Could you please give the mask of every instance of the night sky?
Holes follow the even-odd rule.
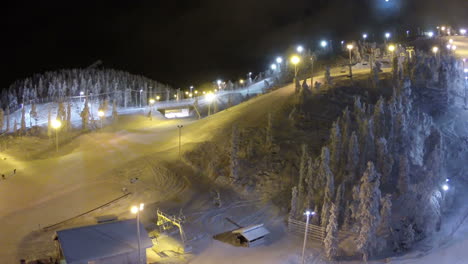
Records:
[[[320,39],[356,39],[361,33],[374,31],[380,37],[380,30],[393,30],[394,26],[403,27],[414,25],[428,28],[439,23],[450,23],[454,25],[468,25],[468,0],[391,0],[387,3],[383,0],[195,0],[179,1],[175,0],[131,1],[63,1],[10,1],[2,6],[0,19],[2,23],[2,46],[0,88],[6,87],[15,80],[45,71],[63,68],[83,68],[101,59],[105,67],[125,70],[135,74],[141,74],[161,82],[170,84],[176,88],[218,79],[235,79],[243,77],[249,71],[256,72],[265,69],[274,58],[293,44],[303,43],[308,45],[317,44]]]

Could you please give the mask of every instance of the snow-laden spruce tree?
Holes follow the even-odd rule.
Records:
[[[339,123],[339,121],[333,123],[331,130],[330,140],[329,144],[330,152],[330,168],[334,174],[334,175],[338,175],[339,171],[339,169],[340,159],[342,155],[342,143],[341,141],[342,137],[340,128]]]
[[[34,123],[37,127],[38,115],[36,108],[36,104],[33,102],[31,106],[30,115],[30,125],[32,128],[32,119],[34,119],[35,123]]]
[[[89,117],[90,113],[88,105],[88,101],[86,98],[83,109],[80,115],[82,119],[82,128],[83,130],[87,130],[88,128]]]
[[[308,164],[309,156],[307,151],[307,147],[304,143],[301,146],[301,153],[302,151],[299,167],[299,176],[298,189],[299,201],[299,205],[303,205],[303,204],[305,197],[305,191],[306,193],[305,185],[306,187],[305,179],[307,175]]]
[[[387,146],[387,142],[384,138],[380,138],[377,140],[376,149],[376,165],[380,172],[381,172],[382,176],[381,178],[382,184],[391,183],[391,174],[393,166],[394,161],[391,153],[389,153]]]
[[[337,206],[333,203],[331,203],[330,211],[329,215],[330,215],[329,219],[328,224],[326,227],[326,235],[324,239],[324,248],[326,257],[330,260],[332,260],[336,257],[338,250],[338,210]]]
[[[358,218],[360,221],[360,228],[357,240],[357,248],[362,253],[364,262],[367,262],[368,257],[371,255],[376,246],[377,241],[376,236],[377,227],[380,221],[379,212],[379,208],[381,196],[380,188],[380,176],[375,169],[374,164],[368,161],[367,168],[362,177],[359,196],[360,202],[358,214]]]
[[[51,111],[50,107],[48,110],[48,121],[47,134],[49,138],[49,140],[52,135],[52,128],[53,130],[52,126]]]
[[[239,166],[238,158],[239,146],[239,135],[238,130],[236,125],[233,125],[232,129],[231,138],[230,162],[230,174],[231,182],[237,182],[239,178],[238,172],[239,170],[238,166]]]
[[[117,108],[115,100],[113,102],[112,117],[113,121],[116,122],[118,121],[118,115]]]
[[[409,171],[410,173],[409,167],[409,163],[407,155],[404,153],[399,156],[398,181],[398,182],[397,186],[400,194],[404,194],[408,192],[410,183]]]
[[[376,139],[378,139],[386,136],[385,130],[386,132],[386,127],[385,112],[384,106],[385,108],[385,102],[382,96],[377,102],[374,108],[373,119],[373,132]]]
[[[26,133],[26,127],[25,112],[25,108],[23,105],[21,112],[20,134],[23,135]]]
[[[0,108],[0,133],[3,129],[4,125],[4,112],[2,108]]]
[[[292,189],[291,200],[291,209],[289,215],[290,218],[295,218],[297,215],[298,206],[297,208],[298,193],[297,188],[295,185]]]
[[[16,134],[20,131],[18,131],[18,126],[17,119],[14,120],[13,133]]]
[[[71,122],[72,112],[71,102],[70,101],[67,103],[66,120],[66,130],[71,130],[72,126]]]
[[[325,184],[323,204],[321,214],[321,225],[325,228],[328,222],[328,217],[330,205],[334,198],[335,187],[334,186],[334,176],[329,166],[330,160],[330,156],[329,149],[323,146],[321,156],[321,162],[319,170],[319,177],[325,180],[326,184]]]
[[[382,197],[380,202],[381,204],[380,217],[380,221],[378,229],[378,234],[385,237],[389,235],[391,231],[392,206],[391,195],[392,194],[387,194],[383,197]]]
[[[324,77],[325,84],[328,88],[329,87],[333,85],[333,81],[331,76],[330,67],[331,66],[326,66]]]
[[[341,222],[340,219],[341,219],[343,215],[344,209],[343,203],[344,203],[345,188],[345,184],[343,183],[341,183],[338,187],[337,191],[336,192],[335,202],[334,203],[336,207],[336,212],[337,222],[338,226]]]
[[[9,132],[10,130],[10,111],[9,106],[7,106],[6,111],[6,131],[4,132]]]
[[[351,135],[351,137],[349,141],[348,154],[346,167],[347,175],[346,180],[350,182],[353,182],[357,177],[357,176],[359,165],[360,156],[359,145],[358,139],[355,131],[353,131]]]
[[[56,120],[60,120],[63,124],[66,120],[66,111],[64,105],[64,103],[63,102],[59,102],[58,107]]]

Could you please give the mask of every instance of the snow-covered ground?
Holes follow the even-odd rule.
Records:
[[[0,172],[6,175],[7,180],[0,180],[0,263],[18,263],[21,258],[31,259],[49,254],[53,251],[52,233],[56,230],[42,231],[43,227],[55,224],[93,209],[121,196],[124,187],[134,194],[111,205],[63,224],[59,228],[95,223],[95,216],[114,214],[121,218],[133,217],[129,212],[129,206],[143,201],[147,205],[142,218],[147,228],[155,228],[155,210],[159,208],[176,215],[182,207],[187,218],[187,235],[194,249],[194,255],[186,257],[194,263],[300,263],[301,239],[287,235],[284,231],[284,213],[270,205],[248,197],[240,197],[231,191],[219,189],[223,203],[222,208],[214,207],[211,191],[218,188],[199,176],[188,166],[178,160],[178,125],[184,125],[182,132],[182,151],[192,150],[199,143],[212,139],[214,133],[241,119],[254,123],[264,116],[270,107],[283,103],[294,91],[294,87],[290,85],[200,120],[187,119],[179,120],[167,120],[156,114],[151,121],[145,118],[141,108],[119,109],[121,116],[118,124],[106,124],[104,129],[70,138],[64,138],[57,154],[50,140],[31,137],[12,138],[7,149],[0,153]],[[420,251],[392,259],[390,263],[466,263],[468,240],[468,223],[464,222],[449,243],[439,244],[422,255]],[[244,225],[264,222],[272,232],[272,239],[268,245],[260,248],[234,248],[210,238],[218,232],[235,228],[225,221],[225,217],[230,217]],[[318,250],[307,248],[307,263],[324,263]],[[49,105],[37,105],[40,115],[39,124],[46,124]],[[73,105],[73,120],[78,123],[81,104]],[[263,81],[249,88],[249,92],[262,91]],[[355,70],[356,75],[368,73],[368,69]],[[135,184],[130,184],[130,178],[140,178]],[[342,74],[339,69],[333,69],[332,74]],[[19,120],[20,115],[17,111],[13,116]]]

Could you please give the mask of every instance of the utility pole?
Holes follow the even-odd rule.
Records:
[[[183,127],[183,125],[177,125],[177,126],[179,129],[179,159],[181,159],[181,130]]]
[[[303,245],[302,256],[302,262],[300,263],[304,264],[305,262],[305,251],[307,239],[308,228],[310,216],[312,216],[316,213],[312,211],[307,211],[303,214],[306,215],[306,219],[305,232]]]

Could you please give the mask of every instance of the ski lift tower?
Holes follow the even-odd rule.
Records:
[[[185,235],[182,225],[185,220],[184,217],[180,216],[178,217],[174,216],[170,216],[164,213],[158,209],[157,212],[157,225],[161,227],[161,225],[164,230],[171,228],[167,225],[172,225],[178,227],[179,229],[180,235],[182,242],[183,246],[185,247],[186,236]]]

